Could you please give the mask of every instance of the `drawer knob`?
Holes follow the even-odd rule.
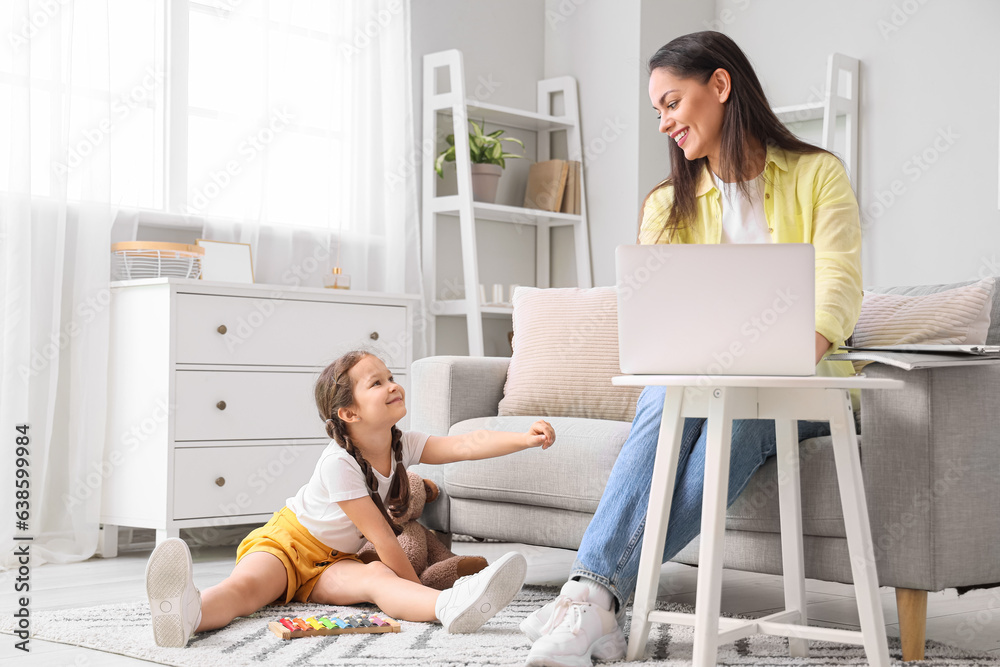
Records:
[[[370,333],[370,338],[373,340],[378,340],[379,338],[379,334],[377,331]]]
[[[217,329],[218,333],[223,335],[227,333],[227,327],[224,325],[220,325]]]
[[[224,401],[219,401],[216,405],[216,407],[220,410],[225,410],[227,406],[226,402]]]
[[[224,486],[225,482],[225,478],[220,476],[220,477],[215,480],[216,485],[220,487]]]

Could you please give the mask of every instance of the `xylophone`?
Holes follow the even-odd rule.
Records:
[[[336,617],[283,618],[269,623],[268,627],[276,635],[282,639],[289,639],[310,636],[316,636],[352,633],[374,633],[401,632],[400,622],[380,614],[365,614],[354,614],[342,618]]]

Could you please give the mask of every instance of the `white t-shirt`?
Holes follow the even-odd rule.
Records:
[[[354,553],[362,547],[366,540],[362,533],[339,507],[338,502],[369,496],[361,466],[336,441],[332,441],[322,453],[310,479],[295,495],[286,501],[286,506],[293,512],[300,523],[318,540],[331,548],[341,552]],[[407,468],[419,462],[423,450],[429,436],[418,432],[402,432],[402,463]],[[393,457],[389,476],[385,477],[373,469],[374,474],[378,482],[378,492],[384,503],[397,465]]]
[[[747,182],[751,196],[748,200],[736,183],[725,183],[716,175],[712,173],[716,186],[723,195],[722,212],[722,234],[721,243],[771,243],[772,239],[763,205],[765,189],[762,171],[755,179]]]

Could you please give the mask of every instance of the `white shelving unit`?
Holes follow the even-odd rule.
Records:
[[[530,111],[504,107],[467,98],[462,53],[456,49],[424,55],[423,90],[423,159],[422,264],[428,314],[428,334],[430,353],[434,354],[436,316],[466,316],[470,356],[484,356],[482,317],[510,317],[511,306],[487,306],[479,303],[478,294],[479,277],[475,221],[481,219],[536,227],[536,286],[548,288],[550,279],[550,236],[552,226],[571,226],[574,231],[577,284],[581,287],[592,287],[585,186],[582,169],[580,183],[581,215],[573,215],[499,204],[475,202],[472,197],[470,152],[468,142],[469,115],[495,125],[538,132],[537,161],[550,160],[550,133],[566,131],[568,159],[582,161],[582,146],[579,119],[579,104],[576,79],[567,76],[539,81],[537,85],[537,111]],[[440,214],[459,217],[465,297],[461,299],[438,300],[436,279],[436,251],[437,219]],[[438,120],[451,121],[456,147],[457,195],[436,196],[437,179],[433,166],[437,151],[425,148],[437,145],[436,128]],[[445,68],[450,86],[447,93],[438,93],[436,70]],[[563,99],[564,114],[553,116],[553,95],[560,93]]]
[[[852,186],[857,193],[858,133],[859,107],[858,102],[859,78],[859,60],[839,53],[833,53],[828,56],[826,87],[824,99],[817,101],[781,107],[777,107],[773,109],[778,118],[787,124],[797,122],[823,119],[823,127],[820,145],[825,149],[833,151],[838,116],[845,116],[845,152],[843,158],[848,170]]]

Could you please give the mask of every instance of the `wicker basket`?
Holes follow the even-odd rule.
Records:
[[[112,273],[115,280],[127,280],[168,276],[197,279],[201,276],[202,260],[205,252],[203,247],[194,245],[160,242],[143,242],[120,242],[112,245]]]

